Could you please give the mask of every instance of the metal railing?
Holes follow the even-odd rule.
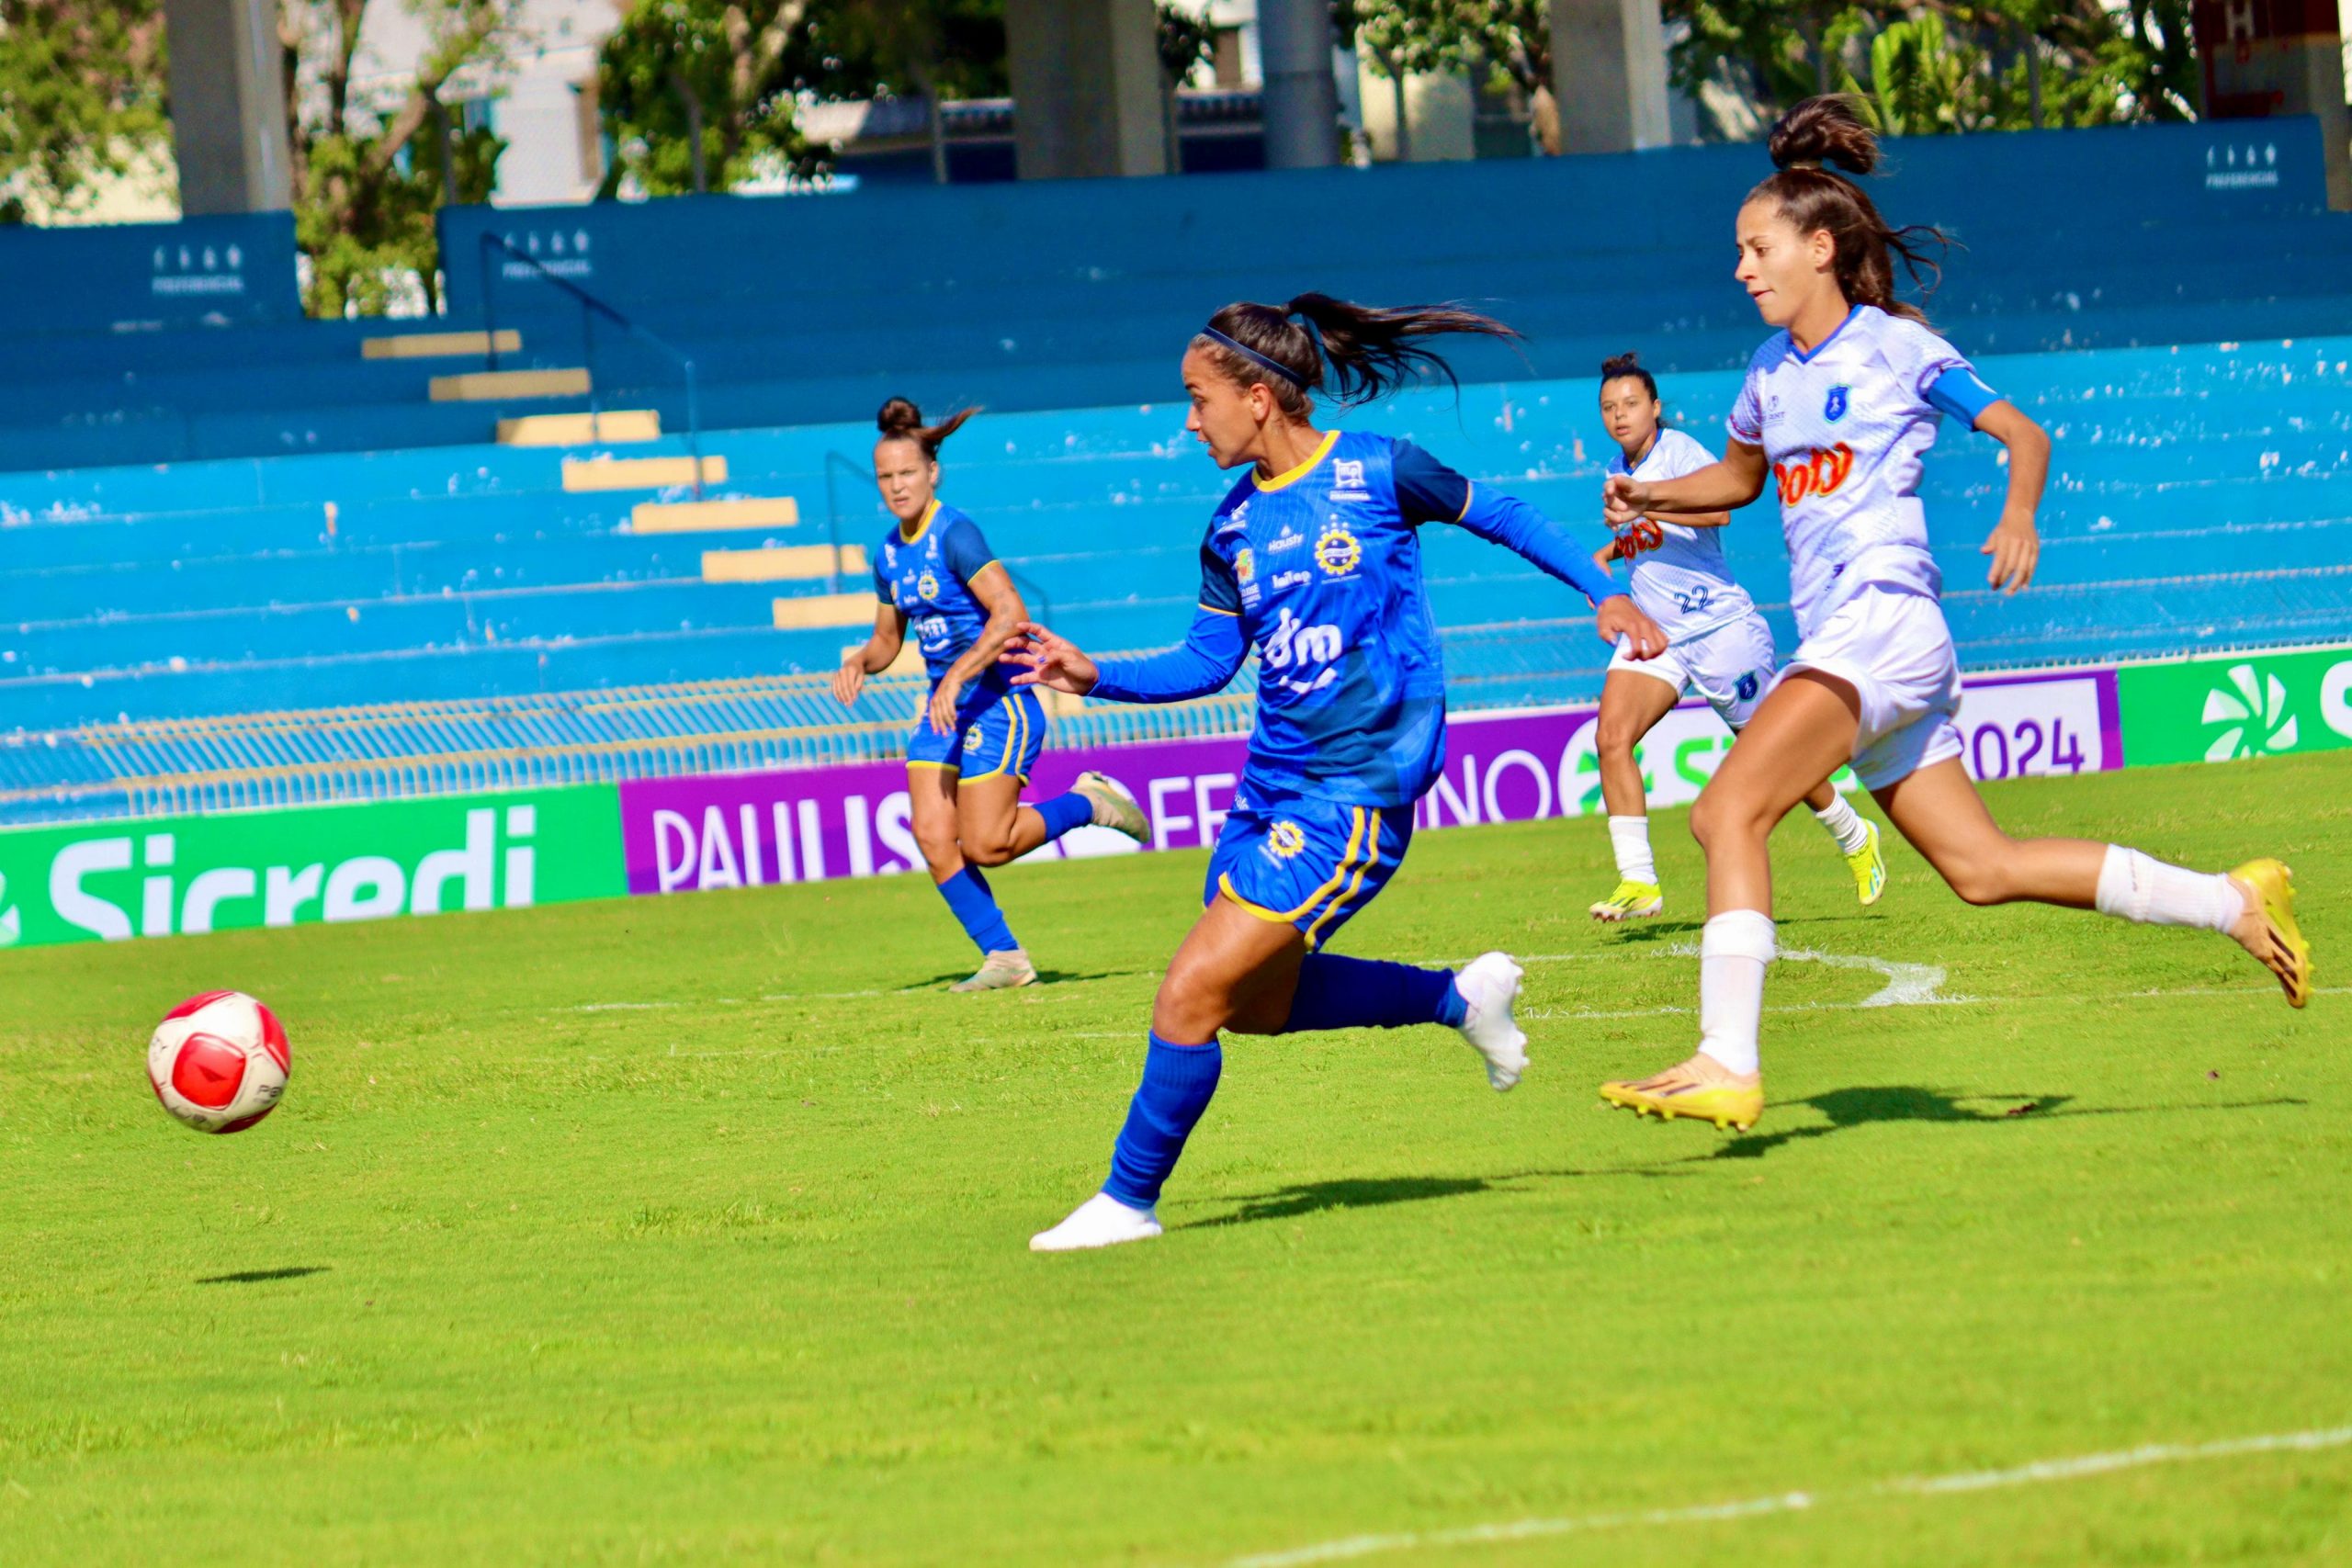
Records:
[[[830,449],[825,456],[824,473],[829,544],[834,567],[830,591],[838,592],[842,546],[841,538],[842,507],[836,482],[837,472],[845,471],[857,487],[873,485],[872,475],[849,457]],[[1035,581],[1001,560],[1033,618],[1041,623],[1049,623],[1052,612],[1050,597]]]
[[[588,397],[592,440],[601,440],[601,402],[594,323],[598,316],[663,354],[682,370],[684,388],[687,445],[693,477],[693,493],[697,502],[704,497],[704,465],[701,452],[697,368],[694,359],[674,344],[557,273],[500,234],[485,231],[479,238],[478,251],[484,313],[486,369],[499,370],[496,280],[500,272],[494,258],[501,254],[525,265],[545,281],[580,304],[583,364],[589,378]]]

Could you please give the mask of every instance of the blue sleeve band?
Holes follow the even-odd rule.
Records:
[[[1602,600],[1623,593],[1624,590],[1593,563],[1589,554],[1575,543],[1558,525],[1521,500],[1485,487],[1472,487],[1465,508],[1458,519],[1461,526],[1480,536],[1508,547],[1547,572],[1581,592],[1597,607]]]
[[[1959,420],[1973,428],[1983,412],[1994,403],[2002,400],[2001,395],[1987,386],[1970,367],[1956,366],[1941,371],[1927,390],[1927,400],[1940,412]]]
[[[943,559],[958,581],[967,585],[978,571],[995,560],[977,525],[960,517],[946,532],[942,541]]]
[[[1229,564],[1204,542],[1201,551],[1201,584],[1199,603],[1204,609],[1218,611],[1231,616],[1238,616],[1241,611],[1239,585]]]
[[[1470,481],[1417,446],[1400,439],[1392,445],[1392,476],[1400,511],[1407,524],[1417,525],[1431,522],[1453,523],[1462,518],[1472,491]]]
[[[1188,700],[1221,690],[1239,671],[1247,649],[1238,617],[1204,605],[1197,615],[1184,645],[1153,655],[1097,660],[1098,680],[1089,695],[1109,700],[1136,703],[1160,703]]]

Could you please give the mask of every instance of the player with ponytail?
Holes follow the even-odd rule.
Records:
[[[1148,828],[1136,802],[1100,773],[1082,773],[1070,792],[1030,807],[1018,799],[1044,744],[1046,718],[1035,692],[1014,689],[998,655],[1028,615],[1020,594],[969,516],[938,500],[939,448],[977,410],[964,409],[936,425],[925,425],[915,403],[894,397],[879,410],[874,460],[877,488],[894,520],[872,556],[878,605],[870,639],[845,651],[832,688],[844,705],[854,704],[866,676],[885,670],[897,659],[910,626],[933,684],[907,742],[911,829],[937,888],[983,956],[979,971],[949,988],[964,993],[1029,985],[1038,978],[1033,962],[1011,931],[980,868],[998,866],[1090,822],[1143,839]]]
[[[1967,903],[2032,901],[2098,910],[2138,922],[2199,926],[2233,938],[2276,975],[2292,1006],[2309,999],[2311,954],[2295,921],[2290,874],[2276,859],[2251,860],[2228,874],[2193,873],[2119,845],[2062,839],[2012,840],[1994,822],[1963,768],[1954,720],[1962,686],[1918,491],[1922,459],[1945,416],[1988,434],[2007,448],[2007,500],[1984,545],[1988,586],[2014,593],[2030,584],[2039,551],[2035,514],[2048,469],[2050,439],[2033,421],[1986,386],[1916,308],[1894,299],[1895,260],[1919,283],[1937,231],[1892,228],[1855,179],[1878,164],[1875,137],[1843,99],[1817,96],[1790,111],[1770,136],[1775,173],[1750,191],[1736,217],[1737,276],[1775,333],[1752,358],[1720,461],[1670,480],[1612,474],[1603,502],[1610,523],[1735,510],[1778,484],[1801,646],[1694,806],[1690,827],[1707,853],[1709,916],[1701,942],[1700,1049],[1687,1061],[1644,1080],[1603,1085],[1603,1099],[1640,1112],[1751,1127],[1762,1111],[1758,1041],[1766,970],[1776,951],[1767,840],[1781,816],[1847,761],[1891,821]]]
[[[1220,468],[1247,470],[1213,515],[1201,546],[1199,609],[1184,646],[1155,656],[1097,660],[1034,623],[1007,646],[1021,683],[1125,702],[1180,702],[1225,687],[1254,645],[1260,660],[1258,714],[1248,761],[1209,865],[1202,915],[1169,964],[1155,1002],[1145,1066],[1102,1190],[1031,1245],[1043,1252],[1107,1246],[1159,1235],[1154,1204],[1221,1076],[1220,1031],[1269,1034],[1362,1027],[1451,1026],[1479,1054],[1493,1089],[1511,1089],[1526,1064],[1525,1037],[1512,1021],[1521,970],[1505,953],[1488,953],[1456,972],[1337,956],[1319,950],[1394,876],[1411,839],[1413,807],[1443,765],[1446,677],[1420,571],[1420,528],[1449,523],[1507,547],[1590,598],[1600,636],[1645,658],[1664,649],[1663,634],[1559,528],[1523,502],[1470,481],[1407,441],[1314,427],[1316,394],[1329,389],[1344,407],[1452,370],[1424,342],[1443,333],[1513,337],[1501,322],[1455,306],[1380,310],[1307,293],[1280,306],[1238,302],[1217,311],[1188,344],[1182,364],[1191,429]]]

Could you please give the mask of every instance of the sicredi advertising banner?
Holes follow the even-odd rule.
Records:
[[[2117,674],[2130,761],[2133,766],[2199,761],[2216,761],[2352,747],[2352,646],[2123,667]]]
[[[904,765],[890,762],[628,783],[619,790],[628,891],[641,895],[899,873],[921,867]],[[1601,810],[1592,708],[1561,708],[1453,716],[1444,773],[1416,807],[1416,829],[1596,814]],[[1971,773],[1989,778],[2109,770],[2122,765],[2113,671],[1985,677],[1968,682],[1957,721]],[[1122,783],[1145,807],[1153,824],[1151,849],[1198,848],[1213,842],[1246,763],[1246,739],[1226,736],[1063,753],[1048,748],[1032,782],[1031,799],[1066,790],[1082,770],[1098,769]],[[1695,799],[1732,743],[1732,735],[1702,704],[1673,710],[1636,749],[1652,806],[1685,805]],[[1104,829],[1082,829],[1039,853],[1075,856],[1136,852],[1141,847]]]
[[[0,946],[45,944],[378,919],[462,909],[511,908],[622,894],[618,806],[611,785],[455,796],[278,811],[127,820],[0,834]]]

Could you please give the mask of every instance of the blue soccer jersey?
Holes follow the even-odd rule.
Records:
[[[897,524],[885,534],[874,559],[874,581],[878,596],[905,615],[933,684],[980,638],[989,619],[987,609],[969,590],[972,578],[996,559],[976,525],[966,513],[935,501],[910,536]],[[1008,677],[993,664],[971,682],[973,689],[1006,690]]]
[[[1445,680],[1440,643],[1422,582],[1419,526],[1450,522],[1511,548],[1598,602],[1620,591],[1557,526],[1523,502],[1475,485],[1411,444],[1365,433],[1330,433],[1308,461],[1272,479],[1245,475],[1216,512],[1201,550],[1201,610],[1184,647],[1148,658],[1101,660],[1094,694],[1117,701],[1172,701],[1206,694],[1228,682],[1253,645],[1261,661],[1258,711],[1242,790],[1248,795],[1291,794],[1381,808],[1407,806],[1426,791],[1444,763]]]

